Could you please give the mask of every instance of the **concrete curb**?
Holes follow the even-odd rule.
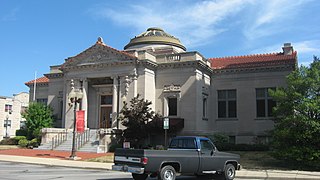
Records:
[[[102,170],[111,170],[113,163],[107,163],[91,162],[72,160],[65,160],[49,158],[28,157],[24,156],[4,155],[0,155],[0,161],[16,162],[32,164],[38,164],[52,166],[70,167],[79,168],[101,169]],[[243,169],[236,172],[236,179],[240,178],[241,179],[281,179],[302,179],[307,180],[320,179],[320,172],[300,171],[296,170],[292,171],[274,170],[251,170]]]
[[[4,155],[0,155],[0,161],[18,162],[22,163],[35,164],[39,164],[51,166],[73,167],[80,168],[103,169],[101,170],[111,170],[112,164],[114,163],[107,163],[91,162],[72,160],[65,160],[49,158],[44,158],[30,157],[22,156]]]

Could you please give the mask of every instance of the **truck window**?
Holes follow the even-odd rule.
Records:
[[[212,151],[214,148],[212,144],[212,142],[211,144],[209,140],[200,140],[201,148],[201,150],[210,151]]]
[[[196,149],[196,147],[195,140],[193,139],[173,139],[170,144],[169,148],[180,149]]]

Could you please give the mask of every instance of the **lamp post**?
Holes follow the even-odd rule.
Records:
[[[71,154],[69,158],[69,159],[74,160],[78,159],[76,155],[76,119],[77,103],[79,103],[81,100],[83,96],[81,89],[75,89],[74,87],[74,83],[72,78],[71,81],[71,90],[69,94],[70,101],[73,103],[74,103],[74,118],[73,131],[72,148]]]
[[[8,125],[9,115],[7,115],[6,118],[6,136],[4,137],[8,138]]]

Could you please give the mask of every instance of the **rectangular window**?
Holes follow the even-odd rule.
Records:
[[[36,100],[38,103],[43,103],[41,104],[47,105],[47,103],[48,99],[44,98],[41,98]]]
[[[274,88],[257,88],[256,91],[256,111],[257,117],[273,117],[272,112],[273,109],[276,105],[276,103],[269,94],[269,89],[276,89]]]
[[[12,105],[8,104],[5,104],[5,112],[7,112],[11,113],[12,111]]]
[[[6,126],[11,127],[11,120],[4,120],[4,127],[8,127]]]
[[[205,96],[203,99],[203,118],[207,118],[207,99]]]
[[[101,105],[112,105],[113,96],[111,95],[102,95],[101,98]]]
[[[177,98],[168,98],[168,104],[169,112],[169,116],[177,116]]]
[[[20,129],[22,129],[26,128],[26,121],[20,121]]]
[[[218,90],[218,118],[236,118],[237,116],[237,103],[236,98],[237,100],[236,90]]]

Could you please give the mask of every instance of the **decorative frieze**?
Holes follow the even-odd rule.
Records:
[[[173,84],[169,85],[165,85],[163,91],[164,92],[181,92],[181,86],[180,85],[176,85]]]

